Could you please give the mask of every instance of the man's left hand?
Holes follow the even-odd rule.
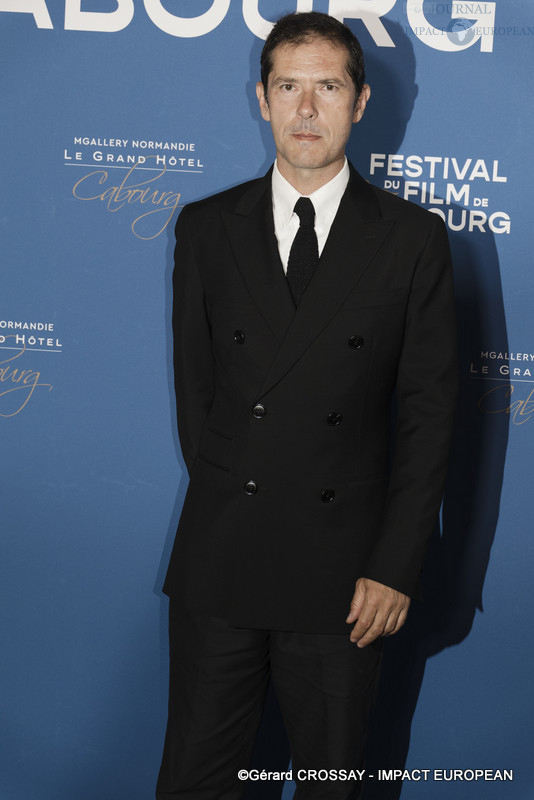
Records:
[[[405,622],[411,598],[404,594],[378,582],[365,578],[360,578],[357,582],[349,613],[346,622],[350,624],[356,622],[350,634],[351,641],[357,643],[358,647],[363,648],[379,637],[392,635],[398,631]]]

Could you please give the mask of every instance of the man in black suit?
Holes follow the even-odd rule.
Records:
[[[265,176],[184,208],[178,220],[174,290],[175,378],[180,439],[190,481],[165,585],[170,598],[171,681],[167,735],[157,792],[159,800],[240,798],[245,788],[237,773],[247,768],[269,678],[273,680],[288,733],[298,798],[360,798],[365,735],[380,666],[382,638],[400,630],[417,587],[425,548],[439,512],[452,425],[456,372],[451,268],[445,227],[437,216],[366,183],[345,159],[345,145],[369,98],[360,46],[349,29],[328,15],[312,12],[282,17],[265,43],[257,92],[262,116],[271,123],[277,155],[273,169]],[[390,431],[392,393],[396,392],[396,427]]]

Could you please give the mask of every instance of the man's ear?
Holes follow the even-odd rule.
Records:
[[[270,115],[267,97],[266,96],[264,87],[262,82],[258,81],[256,85],[256,92],[259,104],[261,114],[264,120],[270,121]]]
[[[371,90],[369,84],[365,84],[363,86],[356,104],[353,119],[353,123],[358,123],[363,116],[366,106],[371,94]]]

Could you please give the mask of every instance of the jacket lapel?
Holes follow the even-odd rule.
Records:
[[[278,341],[282,343],[295,314],[295,307],[279,256],[278,245],[275,234],[272,207],[271,180],[271,170],[265,177],[255,182],[242,197],[233,212],[223,212],[223,219],[238,268],[254,302]]]
[[[378,202],[373,191],[351,166],[351,178],[334,221],[316,270],[293,317],[285,338],[270,368],[258,397],[263,396],[278,383],[301,357],[333,317],[347,296],[366,270],[394,225],[393,221],[382,220]]]
[[[280,346],[259,394],[258,399],[272,389],[291,369],[330,321],[371,262],[394,225],[393,221],[382,219],[377,199],[372,189],[351,166],[351,177],[315,272],[297,309],[295,308],[279,256],[272,211],[271,171],[250,186],[232,211],[223,211],[223,219],[238,268],[255,304],[279,342]]]

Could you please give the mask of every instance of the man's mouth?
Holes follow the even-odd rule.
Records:
[[[314,141],[320,138],[319,134],[306,133],[300,132],[295,133],[291,134],[296,138],[303,141]]]

